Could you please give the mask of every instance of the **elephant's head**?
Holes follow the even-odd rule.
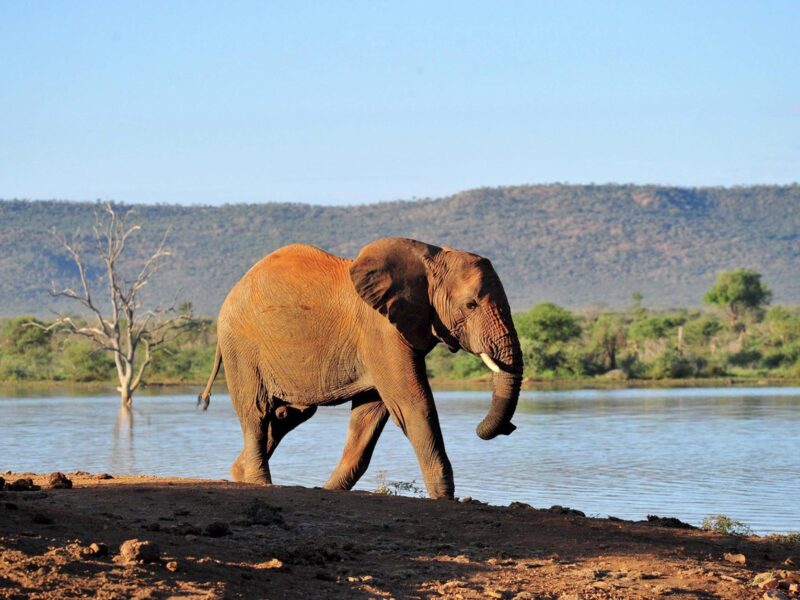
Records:
[[[490,439],[500,434],[510,434],[515,428],[511,421],[517,403],[522,376],[522,357],[507,298],[501,283],[489,260],[464,251],[438,247],[405,238],[386,238],[365,246],[350,267],[350,276],[360,297],[389,320],[412,347],[422,352],[428,352],[438,341],[442,341],[453,351],[462,349],[480,356],[493,372],[493,396],[490,411],[477,428],[477,435],[483,439]]]

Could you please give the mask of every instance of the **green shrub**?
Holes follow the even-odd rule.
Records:
[[[747,525],[724,514],[716,514],[705,517],[701,524],[701,529],[727,535],[738,535],[736,536],[752,535],[752,529]]]
[[[760,351],[756,349],[744,349],[738,352],[728,355],[728,362],[731,366],[743,368],[755,366],[761,361],[762,355]]]
[[[626,377],[633,379],[637,379],[645,377],[647,371],[647,367],[639,359],[637,354],[632,352],[626,352],[619,357],[618,364],[619,368],[625,373]]]
[[[70,381],[85,382],[111,380],[115,374],[115,365],[111,353],[99,349],[91,341],[79,339],[69,339],[65,345],[58,359],[57,369],[54,378]]]
[[[707,343],[709,340],[724,330],[723,326],[717,318],[710,316],[703,316],[687,322],[684,328],[684,339],[689,344]]]
[[[5,346],[12,352],[18,354],[24,354],[35,349],[47,348],[53,333],[35,325],[43,326],[43,322],[32,317],[18,317],[4,322],[2,328],[2,336],[5,341]]]
[[[654,361],[648,365],[647,371],[650,376],[655,379],[663,379],[692,377],[697,373],[698,369],[697,361],[674,348],[668,347],[656,357]]]

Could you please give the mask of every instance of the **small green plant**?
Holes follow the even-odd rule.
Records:
[[[747,524],[723,514],[717,514],[705,517],[701,524],[701,529],[727,535],[735,535],[739,536],[752,535],[753,531]]]
[[[420,497],[425,497],[425,491],[416,484],[416,479],[409,482],[401,481],[388,481],[386,478],[386,471],[377,471],[376,476],[377,486],[373,492],[377,494],[396,496],[404,495]]]

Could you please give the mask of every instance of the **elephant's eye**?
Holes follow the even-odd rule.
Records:
[[[473,310],[477,308],[478,304],[475,300],[470,300],[465,304],[465,308],[468,310]]]

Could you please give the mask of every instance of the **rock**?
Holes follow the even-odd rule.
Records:
[[[336,582],[336,576],[329,572],[325,571],[317,571],[315,574],[315,578],[323,581]]]
[[[167,570],[172,571],[170,572],[175,572],[179,569],[177,561],[172,560],[174,561],[168,561],[165,566],[166,566]]]
[[[105,544],[101,543],[93,542],[88,546],[81,549],[81,555],[85,557],[100,557],[108,555],[108,548]]]
[[[515,502],[517,501],[509,503],[509,508],[517,510],[532,510],[534,507],[529,504],[521,502]]]
[[[10,502],[5,502],[5,508],[8,510],[18,510],[18,506],[16,503]]]
[[[612,585],[607,582],[603,581],[596,581],[591,584],[591,588],[603,590],[607,590],[611,589]]]
[[[776,574],[772,572],[763,572],[756,575],[751,583],[761,589],[771,590],[777,588],[780,580]]]
[[[599,377],[599,379],[619,381],[628,379],[627,373],[621,369],[612,369]]]
[[[46,525],[50,525],[54,523],[54,520],[46,515],[39,513],[35,513],[32,518],[32,519],[35,524]]]
[[[73,485],[71,480],[66,477],[63,473],[59,472],[54,472],[49,475],[47,479],[47,486],[52,489],[71,489]]]
[[[224,522],[213,522],[208,524],[204,530],[203,535],[210,537],[221,537],[230,534],[230,528],[228,524]]]
[[[746,565],[746,555],[739,553],[724,553],[723,558],[727,561],[736,564]]]
[[[0,477],[0,490],[3,490],[5,483],[5,479],[2,477]]]
[[[691,529],[697,529],[697,528],[674,517],[660,517],[656,515],[647,515],[647,523],[653,525],[668,528]]]
[[[107,473],[99,473],[92,476],[92,477],[99,480],[106,480],[113,479],[113,476]]]
[[[285,566],[283,562],[277,558],[273,558],[273,559],[256,564],[255,568],[259,569],[272,570],[284,570]]]
[[[789,600],[789,596],[781,591],[777,590],[769,590],[763,594],[762,598],[765,600]]]
[[[272,506],[262,501],[254,500],[245,511],[245,519],[240,523],[245,526],[260,525],[277,525],[284,526],[285,522],[281,513],[282,507]]]
[[[154,543],[146,540],[130,539],[121,544],[119,556],[122,561],[126,563],[147,562],[158,562],[160,555],[160,548]]]
[[[527,591],[522,591],[513,596],[513,600],[535,600],[536,596],[535,596],[531,593]]]
[[[172,513],[176,516],[188,516],[191,512],[187,509],[177,509]]]
[[[549,512],[557,514],[574,516],[585,517],[585,513],[579,510],[566,507],[559,505],[554,505],[547,509]]]
[[[795,562],[792,557],[787,557],[783,563],[784,565],[789,566],[795,566],[796,563]]]
[[[34,485],[32,479],[28,478],[20,478],[9,484],[7,484],[5,489],[9,491],[15,491],[19,492],[40,490],[40,486]]]
[[[177,525],[168,529],[169,533],[186,536],[191,535],[195,536],[202,535],[202,529],[199,527],[186,522],[182,522]]]

